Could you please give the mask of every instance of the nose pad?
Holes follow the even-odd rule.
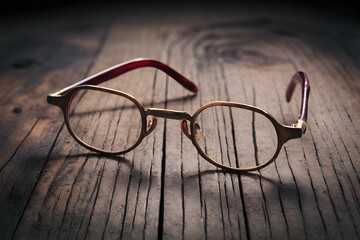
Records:
[[[153,117],[148,121],[147,128],[145,136],[149,135],[155,128],[157,124],[157,119]]]
[[[196,141],[200,142],[202,139],[202,131],[200,125],[197,123],[195,123],[195,137]]]
[[[191,136],[189,128],[189,125],[187,120],[183,120],[181,123],[181,128],[183,133],[190,139],[191,139],[190,136]]]
[[[183,120],[181,123],[181,128],[184,134],[190,139],[191,139],[191,133],[189,128],[189,124],[187,120]],[[202,131],[200,125],[197,123],[195,123],[195,137],[196,141],[201,141],[202,139]]]

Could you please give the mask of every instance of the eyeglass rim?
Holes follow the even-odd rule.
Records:
[[[301,137],[302,133],[299,128],[286,126],[278,122],[271,114],[264,110],[258,107],[246,104],[234,102],[224,101],[214,101],[207,103],[199,108],[192,117],[190,122],[191,138],[193,144],[196,148],[199,154],[206,160],[212,164],[220,168],[225,169],[230,171],[241,172],[255,171],[263,168],[275,161],[279,154],[283,146],[288,140]],[[195,136],[196,130],[195,125],[198,117],[205,109],[217,106],[225,106],[246,109],[260,114],[267,118],[273,125],[275,129],[277,136],[277,147],[275,152],[273,156],[267,161],[259,165],[252,167],[233,167],[221,164],[219,161],[217,161],[203,151],[203,150]]]
[[[144,107],[140,103],[135,97],[127,93],[120,91],[101,86],[87,85],[81,85],[73,88],[63,95],[65,99],[65,103],[62,108],[66,126],[69,132],[73,138],[83,146],[88,149],[100,153],[114,155],[119,155],[124,154],[132,150],[138,146],[146,135],[146,115]],[[141,130],[138,138],[135,143],[131,146],[123,150],[119,151],[110,151],[93,146],[89,144],[84,141],[72,130],[71,125],[69,120],[71,99],[75,93],[83,89],[92,90],[106,92],[106,93],[118,95],[127,99],[134,103],[138,109],[140,113],[141,119]]]

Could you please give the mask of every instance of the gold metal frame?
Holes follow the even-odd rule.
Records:
[[[276,131],[278,141],[277,148],[272,158],[266,162],[257,166],[244,168],[237,168],[223,165],[208,156],[203,151],[195,137],[190,138],[201,156],[211,163],[218,167],[233,171],[251,171],[258,170],[267,166],[274,161],[277,157],[284,143],[291,139],[298,138],[302,137],[302,129],[296,126],[286,126],[279,123],[272,115],[261,109],[257,107],[245,104],[238,103],[234,102],[218,101],[214,101],[206,104],[198,109],[192,118],[191,127],[192,137],[196,131],[195,127],[195,123],[197,118],[201,112],[207,108],[215,106],[225,106],[244,109],[248,110],[253,111],[262,115],[268,119],[273,125]]]
[[[113,67],[79,82],[71,86],[52,94],[49,94],[47,99],[50,104],[55,105],[62,109],[66,125],[69,132],[73,138],[86,148],[93,151],[106,154],[124,154],[136,148],[146,136],[150,134],[155,128],[157,123],[156,117],[179,120],[181,120],[181,128],[183,133],[190,139],[200,155],[207,161],[216,166],[230,171],[241,172],[254,171],[266,167],[276,159],[284,143],[291,139],[300,138],[306,129],[307,111],[307,106],[310,90],[310,86],[307,77],[302,71],[295,74],[290,83],[286,95],[289,102],[297,82],[302,85],[302,103],[300,116],[297,122],[291,126],[286,126],[278,122],[272,115],[257,107],[234,102],[218,101],[209,102],[201,107],[192,115],[185,111],[179,111],[167,109],[153,108],[145,109],[137,99],[131,95],[124,92],[100,86],[88,85],[88,83],[99,84],[127,71],[142,67],[155,67],[167,73],[184,86],[193,92],[197,92],[197,87],[184,77],[166,65],[155,60],[143,59],[136,59],[117,66]],[[276,131],[278,141],[277,148],[272,158],[266,162],[254,167],[238,168],[223,165],[208,156],[202,149],[197,138],[196,120],[200,113],[206,109],[214,106],[224,106],[249,110],[260,114],[267,118],[273,125]],[[118,95],[131,101],[138,109],[141,115],[142,121],[142,126],[139,138],[134,145],[122,151],[115,152],[107,151],[91,146],[80,139],[72,130],[69,122],[70,106],[73,97],[82,89],[89,90],[95,90]],[[115,75],[112,71],[117,71]],[[130,65],[135,63],[139,65]]]

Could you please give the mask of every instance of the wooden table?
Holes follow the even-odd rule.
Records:
[[[227,5],[202,7],[176,6],[164,8],[152,4],[142,8],[132,6],[91,4],[85,8],[79,5],[67,5],[38,11],[2,16],[0,43],[0,238],[5,239],[123,238],[208,239],[360,239],[360,80],[360,22],[350,14],[337,13],[330,9],[311,8],[305,5]],[[75,142],[66,129],[60,109],[46,103],[46,95],[112,65],[137,57],[150,57],[167,63],[196,83],[201,91],[195,96],[160,72],[150,68],[132,72],[103,85],[133,94],[146,106],[175,109],[194,113],[198,107],[212,100],[229,100],[255,105],[266,110],[282,123],[291,124],[300,112],[300,89],[296,91],[293,102],[285,103],[285,89],[293,73],[301,69],[308,74],[312,87],[311,91],[308,128],[302,139],[289,141],[282,150],[276,161],[261,171],[241,175],[219,170],[201,158],[189,140],[182,134],[178,121],[159,119],[156,129],[135,150],[124,155],[111,157],[92,153]],[[225,142],[226,136],[221,134],[218,145]]]

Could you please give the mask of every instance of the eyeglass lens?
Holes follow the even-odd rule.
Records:
[[[93,147],[110,152],[118,152],[123,151],[135,145],[141,135],[142,123],[142,116],[137,106],[132,101],[125,97],[112,93],[110,93],[99,90],[80,89],[74,95],[73,93],[69,109],[69,124],[72,131],[80,140]]]
[[[196,138],[200,147],[205,154],[209,157],[221,164],[232,167],[241,168],[254,167],[262,164],[272,159],[277,149],[278,142],[276,129],[270,120],[262,114],[247,109],[235,107],[223,106],[213,106],[203,110],[198,116],[195,123],[200,130],[196,130],[196,132],[201,131],[201,137]]]

